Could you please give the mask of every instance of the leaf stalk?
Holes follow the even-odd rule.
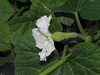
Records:
[[[66,62],[68,57],[71,56],[72,53],[69,54],[65,57],[52,66],[51,67],[40,74],[38,75],[46,75],[54,70],[58,67],[65,62]]]

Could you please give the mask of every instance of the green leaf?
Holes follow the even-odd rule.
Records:
[[[66,2],[68,0],[55,0],[57,1],[53,0],[29,0],[33,3],[38,2],[40,2],[44,3],[47,7],[52,8],[60,6]]]
[[[97,26],[98,25],[93,25],[89,28],[88,33],[88,35],[92,36],[93,38],[94,36],[97,32],[98,31]]]
[[[73,49],[72,54],[68,59],[67,62],[62,65],[56,69],[52,72],[51,71],[50,75],[55,75],[55,74],[59,75],[63,74],[64,75],[86,75],[84,74],[91,75],[99,75],[100,73],[100,59],[99,61],[100,57],[100,48],[97,46],[89,42],[83,42],[85,43],[80,43],[76,45]],[[44,71],[59,61],[57,59],[53,59],[56,57],[53,56],[50,60],[50,57],[46,63],[44,62],[40,62],[38,54],[39,51],[40,53],[40,50],[34,46],[36,45],[36,44],[34,39],[32,35],[32,31],[31,29],[27,31],[20,39],[17,43],[14,49],[14,51],[15,51],[17,55],[15,61],[15,73],[19,75],[31,75],[29,74],[35,75],[40,73]],[[50,61],[52,62],[47,62]]]
[[[35,42],[33,35],[32,37],[32,29],[28,29],[30,30],[27,30],[17,43],[14,49],[15,52],[17,56],[16,55],[15,62],[15,73],[19,75],[32,75],[30,74],[35,75],[39,75],[36,73],[38,73],[43,70],[44,72],[44,68],[46,65],[47,68],[54,64],[54,62],[58,62],[56,61],[58,60],[54,60],[55,61],[50,63],[51,62],[44,63],[46,62],[40,62],[38,52],[42,51],[35,47],[36,43],[35,44],[36,40]],[[54,58],[53,59],[54,55],[53,57],[48,59],[47,61],[53,61]]]
[[[100,31],[98,31],[96,35],[94,35],[95,40],[97,40],[100,36]]]
[[[35,20],[41,17],[42,16],[47,15],[48,17],[51,13],[53,17],[54,15],[51,10],[46,7],[43,3],[39,2],[34,2],[36,3],[32,3],[32,5],[31,5],[29,13],[32,19]]]
[[[0,51],[6,51],[10,49],[11,48],[10,43],[10,37],[9,32],[9,28],[7,22],[6,24],[4,23],[0,23]]]
[[[15,45],[20,37],[25,33],[28,29],[36,27],[35,23],[37,23],[35,21],[31,21],[31,18],[29,17],[16,17],[12,19],[8,22],[10,30],[10,40],[13,45]]]
[[[75,20],[71,18],[65,17],[61,16],[63,17],[57,17],[57,18],[61,23],[65,25],[70,26],[74,23]]]
[[[8,21],[8,20],[12,14],[13,13],[13,9],[12,8],[7,0],[0,0],[0,22],[4,23]]]
[[[100,39],[97,41],[96,41],[95,45],[100,46]]]
[[[10,49],[11,48],[10,44],[10,40],[9,42],[10,38],[9,31],[9,27],[7,23],[8,19],[9,19],[13,12],[13,11],[8,1],[6,0],[0,0],[0,51],[6,51]]]
[[[32,18],[26,17],[16,17],[12,19],[7,23],[10,25],[12,25],[20,23],[24,23],[32,20],[30,19]]]
[[[72,54],[72,56],[68,58],[68,60],[67,64],[69,67],[68,69],[67,67],[66,73],[69,72],[67,73],[71,73],[71,74],[72,75],[86,75],[84,74],[89,75],[99,75],[100,73],[100,47],[97,46],[89,42],[83,42],[85,43],[80,43],[76,45],[73,49]],[[67,71],[71,70],[70,71],[70,72]],[[69,74],[66,75],[71,75]]]
[[[20,37],[25,33],[28,29],[36,27],[35,22],[34,20],[33,22],[31,21],[29,22],[19,23],[12,25],[10,25],[10,39],[12,40],[10,40],[13,45],[15,46]]]
[[[56,18],[52,18],[51,22],[50,23],[50,28],[49,26],[50,32],[54,33],[53,32],[61,31],[62,29],[62,27],[60,23]]]
[[[62,12],[74,14],[74,12],[75,12],[79,13],[82,18],[90,20],[99,20],[100,18],[100,13],[99,15],[100,9],[100,0],[67,0],[67,2],[61,6],[52,10],[55,12]]]
[[[43,3],[39,2],[35,2],[37,3],[33,3],[30,8],[30,12],[29,10],[30,15],[33,20],[36,20],[45,15],[47,16],[51,16],[49,15],[52,14],[52,18],[53,17],[51,21],[50,30],[52,32],[61,31],[62,29],[61,25],[57,19],[56,18],[52,11],[46,7]]]
[[[68,59],[66,63],[62,64],[62,65],[52,72],[51,71],[50,75],[99,75],[100,73],[100,47],[97,46],[89,42],[88,43],[86,42],[82,43],[80,43],[76,45],[73,49],[72,54]]]

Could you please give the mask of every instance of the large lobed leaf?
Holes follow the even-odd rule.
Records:
[[[45,68],[43,66],[47,65],[44,63],[44,65],[41,61],[40,63],[38,52],[40,52],[40,50],[34,46],[36,45],[36,44],[34,39],[32,35],[32,29],[29,29],[20,39],[17,43],[14,49],[14,50],[17,55],[15,61],[15,73],[18,75],[32,75],[30,74],[34,75],[38,75],[36,74],[40,72],[42,68]],[[53,60],[55,61],[48,64],[50,65],[46,66],[47,68],[46,69],[52,65],[54,64],[51,64],[57,62],[57,60]],[[50,59],[49,60],[50,62]]]
[[[100,10],[100,0],[67,0],[67,2],[61,6],[52,10],[55,12],[62,12],[74,14],[74,12],[76,12],[80,13],[80,16],[85,19],[92,20],[99,20],[100,18],[100,12],[99,14]]]
[[[52,19],[50,25],[50,31],[52,32],[61,31],[62,29],[60,22],[58,21],[52,11],[43,4],[44,3],[39,2],[36,2],[32,3],[32,4],[30,8],[30,11],[29,12],[32,19],[32,20],[36,20],[41,17],[45,15],[48,16],[51,14],[52,14]]]
[[[31,21],[31,19],[27,17],[17,17],[13,19],[9,22],[9,28],[10,26],[9,30],[10,28],[10,39],[12,40],[10,40],[13,45],[15,46],[19,39],[28,29],[36,27],[35,22],[36,21]]]
[[[93,44],[88,42],[83,42],[85,43],[80,43],[75,46],[72,52],[72,55],[68,58],[67,62],[66,62],[50,73],[50,75],[86,75],[84,74],[89,75],[99,75],[100,73],[100,48],[97,46]],[[46,58],[48,59],[46,63],[44,62],[40,62],[38,54],[39,51],[40,53],[40,50],[34,46],[36,45],[36,44],[34,39],[32,35],[32,31],[30,28],[20,39],[17,43],[14,49],[14,51],[15,51],[17,55],[15,61],[15,73],[19,75],[39,75],[39,74],[47,69],[59,61],[56,58],[55,60],[55,56],[52,56],[52,58]]]
[[[6,51],[10,49],[11,48],[10,44],[10,40],[9,27],[7,23],[8,19],[9,19],[13,12],[13,10],[8,1],[6,0],[0,0],[0,51]]]
[[[49,74],[52,75],[100,75],[100,47],[97,46],[89,42],[83,42],[85,43],[80,43],[76,45],[73,49],[72,54],[68,59],[67,62],[62,65],[54,71]]]
[[[75,46],[72,52],[72,56],[69,58],[68,59],[67,66],[69,66],[69,68],[67,68],[66,72],[70,73],[66,75],[71,75],[69,74],[74,75],[99,75],[100,73],[100,47],[97,46],[89,42],[83,42],[85,43],[80,43]],[[67,71],[70,70],[70,72]]]
[[[68,0],[29,0],[33,3],[37,2],[41,2],[44,3],[47,7],[52,8],[60,6],[66,2]]]

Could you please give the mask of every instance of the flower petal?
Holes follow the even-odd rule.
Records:
[[[45,53],[41,52],[38,53],[40,57],[40,61],[46,61],[46,57]]]
[[[46,35],[49,35],[48,28],[50,24],[50,21],[52,17],[52,15],[48,16],[50,17],[44,16],[37,20],[36,24],[37,26],[40,30],[40,31]]]
[[[52,15],[48,16],[50,17],[44,16],[39,19],[38,19],[36,24],[38,28],[33,28],[32,31],[32,36],[33,34],[35,41],[36,39],[36,47],[39,47],[37,48],[42,49],[42,51],[38,53],[40,57],[40,61],[46,61],[46,57],[50,55],[55,49],[54,42],[50,37],[50,35],[48,30],[49,24],[50,26],[50,21],[52,17]]]
[[[46,56],[49,56],[55,49],[54,45],[54,41],[52,39],[47,40],[44,44],[43,43],[44,47],[42,51],[43,53],[45,51],[46,52]],[[52,42],[50,41],[52,40]]]
[[[33,34],[35,41],[36,39],[36,47],[39,47],[37,48],[42,49],[43,48],[43,44],[46,40],[45,34],[44,36],[42,33],[40,33],[38,28],[33,28],[32,31],[32,36]]]

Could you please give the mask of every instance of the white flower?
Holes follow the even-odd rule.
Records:
[[[46,61],[46,57],[50,55],[55,49],[54,45],[54,41],[50,38],[50,34],[49,33],[48,28],[50,24],[50,21],[52,17],[51,14],[49,17],[45,16],[44,16],[39,19],[38,19],[36,24],[38,28],[33,28],[32,31],[32,36],[33,34],[35,41],[36,39],[36,47],[39,47],[37,48],[42,49],[42,51],[38,53],[40,57],[40,61]]]
[[[36,24],[37,26],[40,30],[40,32],[42,32],[46,35],[50,34],[49,33],[48,30],[49,24],[50,26],[50,21],[52,17],[52,15],[48,16],[50,17],[44,16],[39,19],[38,19]]]

